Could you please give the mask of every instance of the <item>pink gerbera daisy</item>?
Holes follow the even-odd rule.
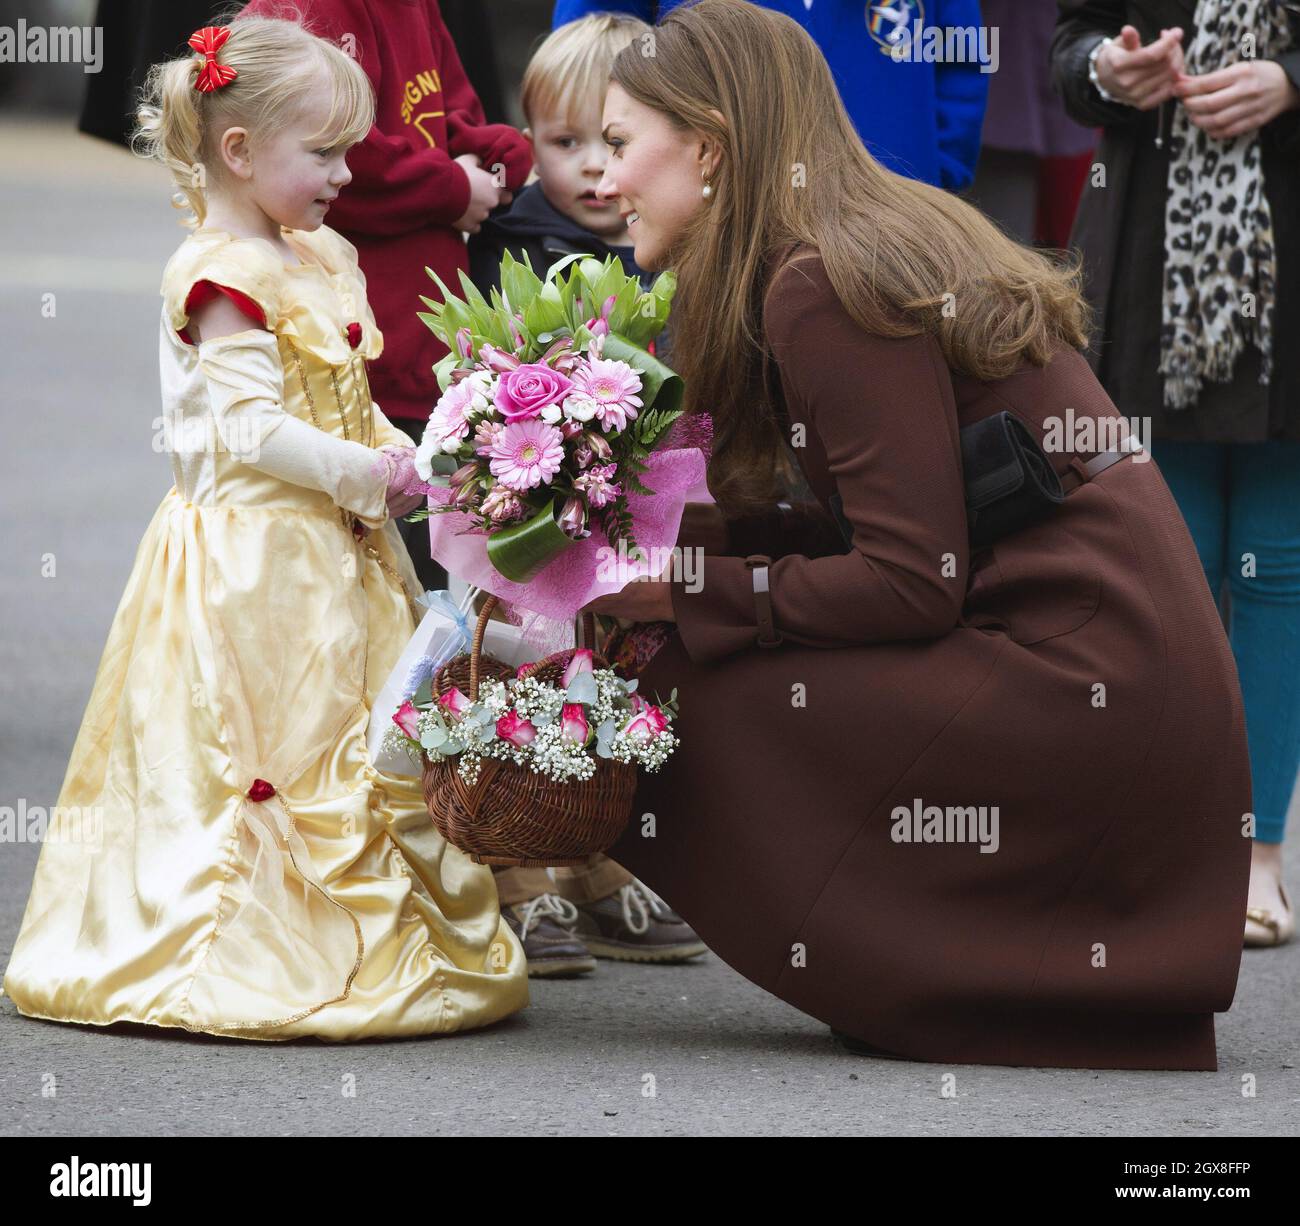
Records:
[[[642,381],[639,373],[622,360],[590,359],[572,374],[573,391],[565,402],[566,413],[579,420],[589,420],[594,415],[605,430],[623,431],[628,421],[637,417],[642,400],[636,393],[642,389]]]
[[[538,417],[508,424],[493,438],[490,451],[490,471],[507,488],[523,492],[549,481],[558,472],[564,458],[563,437],[558,429]]]

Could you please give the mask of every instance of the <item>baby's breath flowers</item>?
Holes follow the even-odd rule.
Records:
[[[636,693],[637,682],[625,680],[608,668],[595,669],[590,649],[576,649],[558,685],[527,675],[525,665],[514,678],[481,680],[476,702],[455,687],[435,697],[428,677],[403,703],[384,739],[384,750],[403,749],[418,761],[421,751],[435,762],[456,757],[458,773],[468,786],[478,781],[484,759],[510,761],[559,782],[591,779],[600,757],[643,768],[651,772],[659,770],[678,744],[669,722],[676,716],[676,689],[665,704],[653,705]]]

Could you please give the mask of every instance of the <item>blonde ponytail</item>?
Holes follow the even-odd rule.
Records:
[[[175,207],[188,212],[181,222],[190,227],[202,225],[207,213],[205,190],[222,171],[216,143],[230,126],[245,127],[254,141],[280,130],[298,114],[304,98],[323,78],[332,86],[332,104],[315,139],[325,146],[351,144],[362,139],[373,125],[375,103],[372,86],[361,67],[338,46],[309,32],[296,12],[289,18],[238,16],[227,22],[230,33],[219,52],[219,62],[234,68],[237,75],[230,83],[205,94],[194,87],[204,57],[194,54],[153,65],[141,93],[132,145],[134,152],[166,165],[178,190],[173,199]]]
[[[138,155],[161,162],[170,172],[179,190],[173,197],[174,208],[191,210],[193,217],[185,220],[185,224],[202,225],[206,215],[206,201],[203,193],[204,173],[203,151],[204,127],[199,108],[204,97],[193,86],[203,59],[191,57],[154,64],[148,73],[143,92],[143,101],[137,112],[137,126],[132,137],[132,148]]]

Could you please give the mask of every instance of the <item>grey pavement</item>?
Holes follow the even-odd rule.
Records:
[[[533,983],[531,1007],[496,1027],[451,1037],[341,1045],[245,1042],[128,1025],[105,1029],[28,1020],[0,997],[0,1134],[7,1135],[440,1135],[1045,1135],[1220,1136],[1297,1135],[1300,1110],[1296,1012],[1300,941],[1276,951],[1246,951],[1234,1008],[1218,1018],[1219,1069],[1216,1073],[1114,1072],[951,1066],[851,1057],[835,1050],[825,1027],[751,985],[714,956],[677,968],[604,963],[585,980]],[[0,554],[0,805],[54,804],[106,636],[141,534],[171,480],[166,458],[150,447],[158,401],[157,337],[161,265],[180,240],[161,173],[62,125],[0,123],[0,370],[3,378],[0,512],[11,542]],[[0,843],[0,965],[6,964],[25,904],[38,847]],[[1287,868],[1290,891],[1300,897],[1295,855]],[[949,1073],[956,1096],[943,1096]],[[764,907],[758,896],[737,905]]]

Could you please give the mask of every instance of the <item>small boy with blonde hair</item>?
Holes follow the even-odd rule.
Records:
[[[537,179],[523,188],[509,206],[495,209],[469,241],[470,276],[483,293],[498,285],[500,263],[506,249],[518,260],[526,253],[538,275],[563,255],[585,250],[599,259],[616,254],[629,275],[638,275],[647,286],[651,278],[633,262],[633,247],[615,201],[598,199],[595,192],[609,154],[602,137],[602,109],[613,58],[629,43],[653,31],[638,18],[602,13],[557,28],[538,46],[521,79],[520,103],[527,125],[523,131],[531,146]]]

